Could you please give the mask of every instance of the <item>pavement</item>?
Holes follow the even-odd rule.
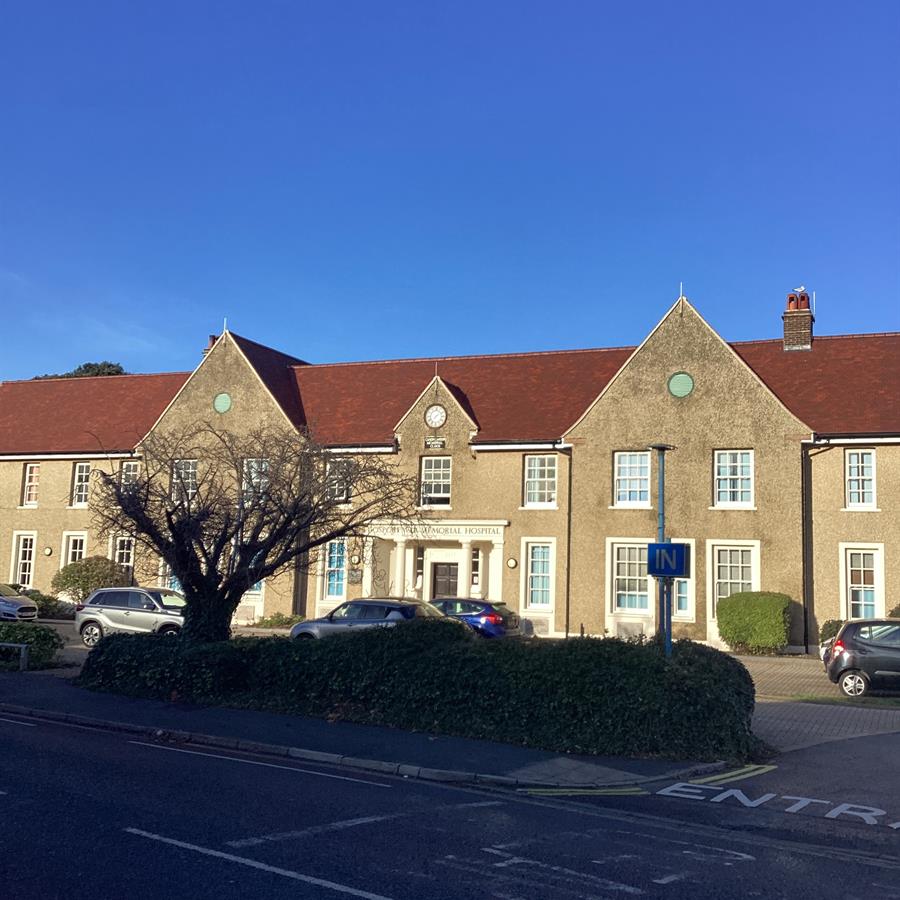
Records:
[[[67,640],[61,668],[29,673],[0,673],[0,712],[27,714],[51,720],[74,721],[149,734],[165,732],[168,739],[279,755],[436,781],[482,783],[530,787],[611,787],[700,775],[722,767],[689,760],[672,761],[568,755],[478,740],[406,732],[401,730],[256,711],[209,708],[134,699],[87,691],[70,684],[86,655],[70,623],[54,623]],[[752,726],[757,736],[781,753],[834,741],[900,732],[900,708],[859,708],[840,703],[806,703],[790,699],[801,696],[840,701],[839,691],[826,677],[818,658],[810,656],[739,657],[753,678],[758,698]]]

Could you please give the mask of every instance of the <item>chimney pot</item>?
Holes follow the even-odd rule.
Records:
[[[787,297],[787,310],[793,310],[797,309],[798,301],[797,295],[793,293],[789,293]]]
[[[798,308],[802,310],[808,310],[810,307],[810,299],[808,294],[804,292],[798,295]]]

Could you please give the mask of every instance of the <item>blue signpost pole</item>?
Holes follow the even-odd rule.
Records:
[[[671,657],[671,578],[658,578],[658,615],[659,629],[663,638],[666,657]],[[673,445],[663,444],[653,444],[648,448],[657,451],[658,469],[658,518],[657,541],[661,544],[666,543],[665,534],[665,452],[675,449]]]

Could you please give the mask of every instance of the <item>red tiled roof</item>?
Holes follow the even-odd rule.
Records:
[[[479,426],[477,442],[545,440],[559,439],[563,433],[588,406],[633,351],[627,348],[500,355],[303,366],[293,369],[312,436],[324,445],[385,444],[393,439],[394,427],[437,373]]]
[[[477,442],[557,440],[580,417],[634,350],[623,348],[312,365],[233,334],[233,338],[294,424],[308,427],[316,440],[330,446],[388,444],[393,440],[394,427],[435,375],[435,369],[478,427]],[[900,333],[815,337],[811,351],[783,351],[781,340],[735,343],[733,348],[790,410],[814,432],[840,434],[900,434]],[[167,373],[155,375],[52,379],[0,383],[0,454],[126,451],[145,435],[190,373]]]
[[[0,454],[37,454],[129,451],[144,436],[191,373],[164,373],[158,374],[46,379],[0,383]]]
[[[298,393],[292,367],[309,365],[304,361],[272,349],[234,333],[229,333],[290,420],[297,427],[304,425],[305,421],[302,398]]]
[[[730,345],[791,411],[813,431],[824,434],[900,434],[900,333],[814,337],[811,350],[784,351],[782,340],[734,343]]]

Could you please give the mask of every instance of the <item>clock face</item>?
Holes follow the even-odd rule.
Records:
[[[445,423],[447,416],[445,408],[438,404],[434,404],[427,409],[425,413],[425,421],[428,426],[434,428],[439,428]]]

